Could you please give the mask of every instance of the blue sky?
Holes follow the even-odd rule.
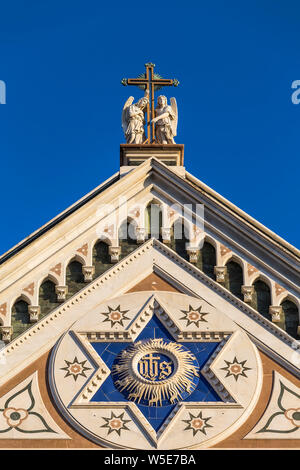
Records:
[[[0,106],[1,194],[1,213],[0,252],[3,253],[80,198],[119,169],[119,144],[124,142],[120,121],[122,106],[131,93],[138,99],[142,94],[140,90],[122,86],[119,81],[124,77],[134,77],[144,71],[144,63],[150,61],[156,64],[156,72],[167,78],[178,78],[180,87],[163,90],[169,96],[176,96],[179,109],[179,120],[177,142],[185,144],[185,164],[188,171],[292,244],[300,247],[299,214],[299,166],[300,105],[293,105],[291,83],[300,78],[300,38],[299,27],[300,3],[295,0],[208,1],[137,2],[73,0],[15,1],[1,2],[0,29],[0,80],[6,81],[7,103]]]

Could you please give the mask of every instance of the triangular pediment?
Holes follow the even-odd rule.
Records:
[[[126,293],[150,274],[155,273],[176,289],[178,293],[172,293],[172,297],[178,298],[177,307],[169,304],[170,294],[166,292],[156,292],[150,291],[143,306],[138,301],[131,317],[127,314],[129,327],[126,331],[128,341],[134,340],[138,335],[140,325],[148,321],[153,314],[154,303],[162,306],[157,311],[163,325],[172,332],[173,337],[186,340],[214,335],[215,340],[219,340],[224,333],[232,331],[231,325],[235,325],[235,328],[246,332],[253,342],[283,365],[297,374],[297,368],[293,365],[294,351],[292,338],[224,288],[157,240],[151,239],[135,251],[92,282],[9,344],[1,352],[5,360],[1,368],[1,385],[45,352],[49,350],[74,323],[89,320],[98,312],[98,322],[101,317],[98,307],[108,302],[112,309],[117,308],[114,299]],[[179,298],[183,293],[196,301],[189,306],[196,310],[201,302],[203,307],[204,319],[211,318],[210,333],[206,331],[206,321],[201,322],[197,327],[192,324],[180,333],[179,323],[182,322],[188,306],[181,303]],[[111,326],[109,322],[101,325],[101,332],[107,331],[108,336],[112,334]],[[89,333],[97,334],[96,323]],[[143,297],[145,292],[133,294]],[[123,305],[122,310],[128,310]]]

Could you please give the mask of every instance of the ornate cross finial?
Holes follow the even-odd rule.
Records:
[[[155,64],[150,62],[145,64],[146,69],[145,73],[141,74],[136,78],[122,78],[121,83],[125,86],[129,85],[137,86],[141,89],[145,91],[145,96],[148,97],[147,110],[147,139],[142,143],[153,143],[155,140],[155,124],[151,121],[155,118],[154,103],[155,95],[154,97],[155,92],[165,86],[173,86],[177,87],[179,85],[179,81],[176,79],[164,79],[159,75],[154,72]]]

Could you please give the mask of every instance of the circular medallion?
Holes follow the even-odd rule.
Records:
[[[262,384],[262,368],[259,353],[245,332],[221,311],[216,309],[203,300],[172,292],[159,292],[153,307],[149,307],[154,292],[136,292],[123,295],[97,305],[93,311],[89,308],[86,314],[74,323],[53,349],[49,366],[49,382],[56,405],[64,417],[80,434],[102,446],[121,449],[197,449],[210,447],[225,439],[238,429],[250,416],[259,398]],[[18,418],[16,409],[11,421]]]
[[[195,356],[186,348],[182,345],[159,338],[140,341],[128,347],[119,353],[113,365],[112,372],[115,386],[128,400],[136,402],[143,405],[152,406],[168,406],[184,399],[194,391],[199,381],[199,365]]]

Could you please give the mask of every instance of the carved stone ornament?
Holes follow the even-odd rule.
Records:
[[[214,268],[214,272],[216,276],[216,281],[220,283],[224,283],[225,281],[226,276],[227,272],[227,267],[225,266],[215,266]]]
[[[119,259],[121,252],[121,247],[117,246],[118,247],[109,246],[109,254],[111,258],[111,263],[116,263],[120,260]]]
[[[143,228],[137,227],[136,230],[137,243],[139,244],[144,243],[144,242],[146,238],[146,232],[145,228]]]
[[[282,313],[282,307],[280,306],[269,306],[269,313],[271,314],[272,318],[272,322],[277,323],[278,323],[281,321]]]
[[[252,298],[254,290],[254,286],[249,286],[243,285],[242,288],[242,293],[244,296],[244,302],[249,303],[253,302],[252,301]]]
[[[93,278],[95,271],[95,267],[93,266],[82,266],[82,272],[84,276],[84,282],[90,282],[94,279]]]
[[[30,323],[35,323],[39,320],[40,310],[40,306],[29,306],[28,309],[30,317]]]
[[[77,431],[94,442],[109,448],[154,450],[165,449],[196,449],[213,445],[229,436],[247,420],[259,398],[262,384],[262,366],[258,351],[245,332],[226,315],[204,300],[173,292],[135,292],[110,299],[92,310],[75,322],[53,349],[49,366],[49,379],[54,398],[64,417]]]
[[[66,298],[68,291],[68,286],[56,285],[55,287],[55,291],[57,295],[57,298],[58,302],[63,302],[67,299]]]
[[[171,242],[171,228],[164,228],[164,226],[161,230],[162,240],[163,238],[163,243],[168,244]]]
[[[11,326],[0,326],[0,332],[2,341],[6,344],[10,342],[12,337],[13,329]]]
[[[192,263],[197,263],[199,253],[199,249],[198,248],[188,247],[187,250],[189,257],[189,261]]]

